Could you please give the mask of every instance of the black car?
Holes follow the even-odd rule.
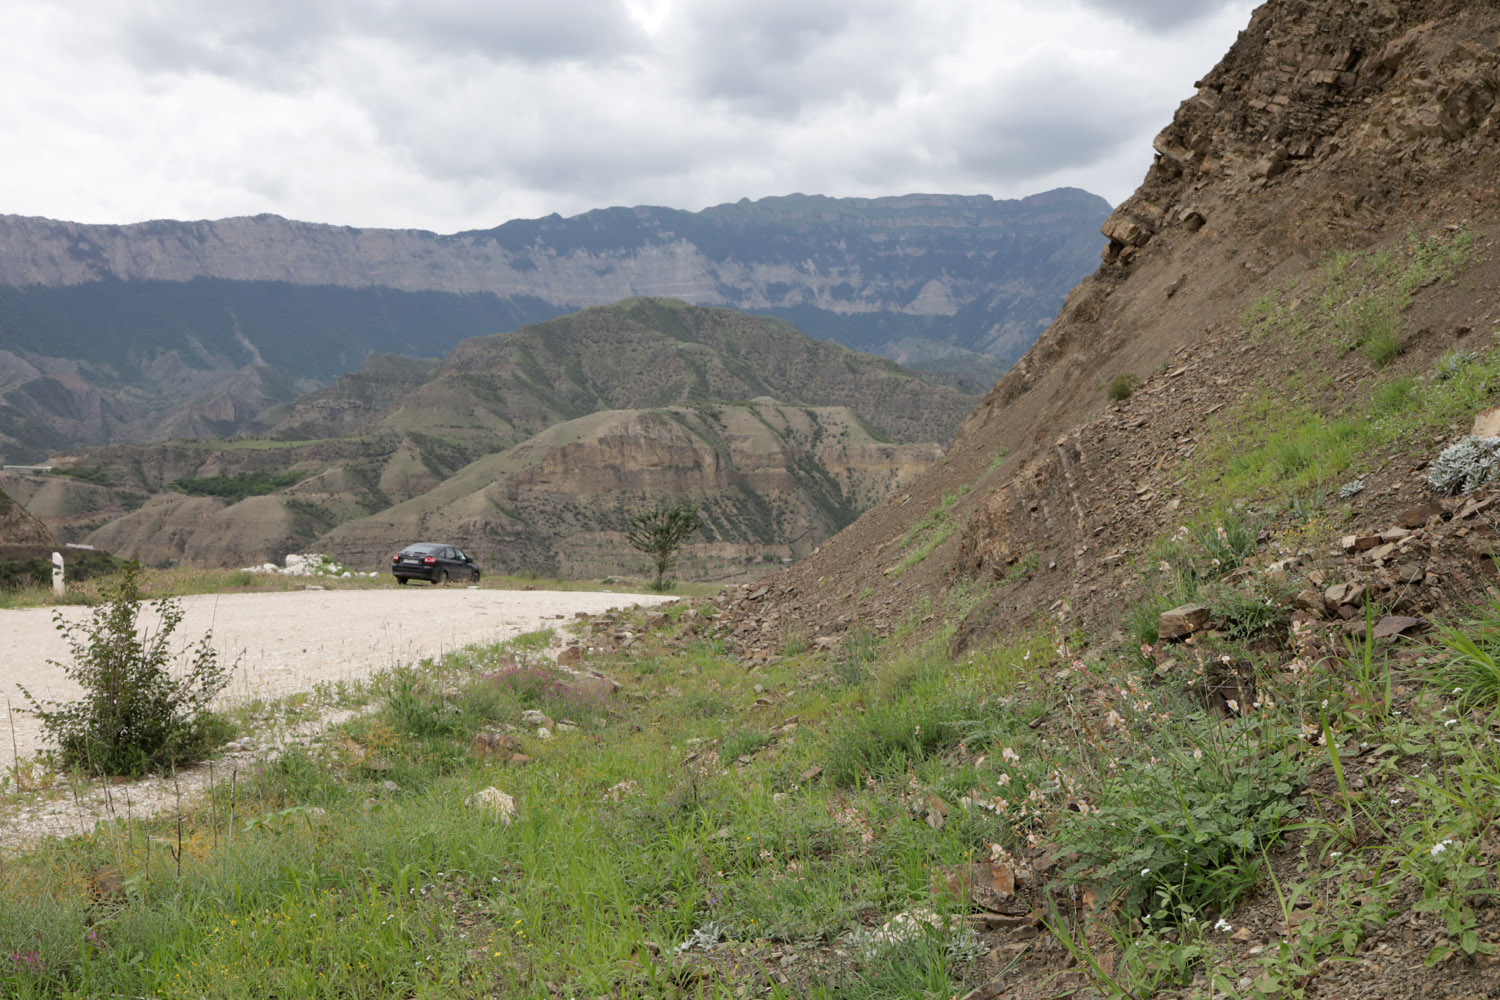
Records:
[[[392,571],[398,583],[404,585],[411,579],[424,579],[436,584],[444,584],[455,579],[479,583],[481,571],[472,559],[455,546],[443,543],[424,543],[411,544],[392,557]]]

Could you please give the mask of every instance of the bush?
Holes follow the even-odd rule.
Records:
[[[50,587],[52,576],[51,553],[58,550],[64,553],[67,583],[71,584],[119,572],[123,564],[122,560],[104,551],[84,549],[61,549],[48,545],[0,545],[0,590],[22,589],[29,586]]]
[[[86,623],[67,623],[59,611],[53,618],[71,648],[72,664],[60,664],[68,677],[83,687],[84,697],[72,703],[41,702],[23,687],[22,692],[46,732],[55,740],[61,765],[97,775],[136,776],[198,762],[230,732],[228,723],[208,707],[227,682],[233,666],[221,664],[207,634],[185,652],[188,656],[187,669],[182,677],[172,675],[173,652],[169,642],[184,617],[179,603],[168,598],[153,603],[161,622],[154,632],[142,633],[136,628],[142,603],[138,563],[131,562]]]
[[[1107,396],[1112,401],[1122,401],[1129,398],[1142,381],[1139,377],[1130,373],[1122,373],[1117,375],[1112,379],[1107,388]]]
[[[1500,464],[1500,437],[1482,438],[1470,435],[1444,449],[1432,464],[1426,480],[1433,489],[1445,495],[1464,494],[1477,489],[1493,479]]]

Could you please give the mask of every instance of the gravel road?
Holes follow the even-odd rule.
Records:
[[[385,667],[412,662],[470,644],[496,642],[572,618],[575,612],[601,613],[615,607],[659,604],[672,598],[632,594],[407,587],[400,590],[313,591],[195,596],[180,598],[185,617],[174,638],[186,643],[211,630],[213,644],[225,661],[240,660],[221,701],[224,705],[311,689],[318,682],[361,679]],[[38,699],[72,700],[81,692],[51,660],[67,660],[69,647],[54,626],[52,608],[0,610],[0,708],[8,708],[8,719],[0,719],[0,770],[44,747],[43,734],[37,721],[21,710],[26,703],[16,685],[25,685]],[[70,622],[87,619],[87,608],[69,607],[62,609]],[[143,611],[142,625],[155,621]]]

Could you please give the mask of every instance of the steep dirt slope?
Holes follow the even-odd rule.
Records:
[[[766,597],[742,610],[744,641],[769,645],[788,630],[814,634],[862,624],[881,630],[960,579],[993,585],[968,630],[992,631],[1041,612],[1068,611],[1087,622],[1119,618],[1132,574],[1151,542],[1202,511],[1203,442],[1232,437],[1254,398],[1336,417],[1374,383],[1404,374],[1426,376],[1436,359],[1453,347],[1486,350],[1496,319],[1494,250],[1484,239],[1459,284],[1422,287],[1402,316],[1403,353],[1383,369],[1313,317],[1297,340],[1252,334],[1252,304],[1308,313],[1298,296],[1318,283],[1313,267],[1334,251],[1393,245],[1409,233],[1500,233],[1500,201],[1496,197],[1500,5],[1443,0],[1403,3],[1273,0],[1257,11],[1249,27],[1155,141],[1158,154],[1141,188],[1108,220],[1102,267],[1072,292],[1059,319],[968,417],[940,466],[774,581]],[[1387,477],[1353,504],[1344,530],[1388,520],[1402,505],[1425,499],[1419,471],[1463,425],[1400,443],[1364,463]],[[915,542],[909,533],[926,518],[942,521],[941,544],[919,564],[900,569]],[[1148,380],[1127,402],[1111,405],[1105,386],[1119,373]],[[1476,593],[1478,566],[1439,582],[1459,598]]]
[[[25,507],[2,490],[0,490],[0,544],[15,544],[19,545],[52,544],[52,538],[50,533],[42,522],[28,512]]]

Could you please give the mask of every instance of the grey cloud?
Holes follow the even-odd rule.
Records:
[[[324,11],[292,0],[268,0],[262,3],[219,7],[194,3],[164,4],[125,14],[119,27],[123,52],[137,67],[148,72],[181,73],[201,72],[243,80],[253,80],[273,90],[310,79],[316,47],[337,28],[337,22]]]
[[[251,4],[207,5],[191,0],[173,0],[122,15],[119,29],[125,54],[140,68],[150,72],[207,72],[275,90],[306,81],[316,75],[319,50],[345,39],[374,39],[432,57],[471,55],[487,60],[532,63],[585,59],[604,61],[637,49],[640,35],[620,4],[595,0],[550,0],[546,5],[518,0],[490,3],[479,0],[359,0],[341,5],[290,0],[259,0]]]
[[[871,0],[855,5],[836,4],[816,5],[800,0],[730,0],[688,9],[675,42],[697,95],[757,114],[787,119],[806,107],[851,96],[874,99],[890,98],[897,92],[906,66],[920,58],[922,38],[898,28],[910,10],[897,0]]]
[[[1185,27],[1228,8],[1243,4],[1244,0],[1079,0],[1084,6],[1155,32],[1170,31]]]
[[[396,42],[415,42],[425,48],[443,52],[465,52],[493,59],[515,59],[527,62],[585,59],[608,59],[636,49],[640,41],[639,32],[618,3],[595,0],[550,0],[540,3],[512,0],[502,3],[487,3],[470,0],[431,0],[425,3],[404,2],[380,2],[373,4],[368,24],[351,24],[353,30],[372,30]]]
[[[1125,97],[1058,68],[1037,65],[1018,75],[1004,91],[991,96],[975,94],[960,103],[948,125],[948,148],[965,173],[1010,182],[1100,162],[1152,125],[1152,111],[1131,105]]]

